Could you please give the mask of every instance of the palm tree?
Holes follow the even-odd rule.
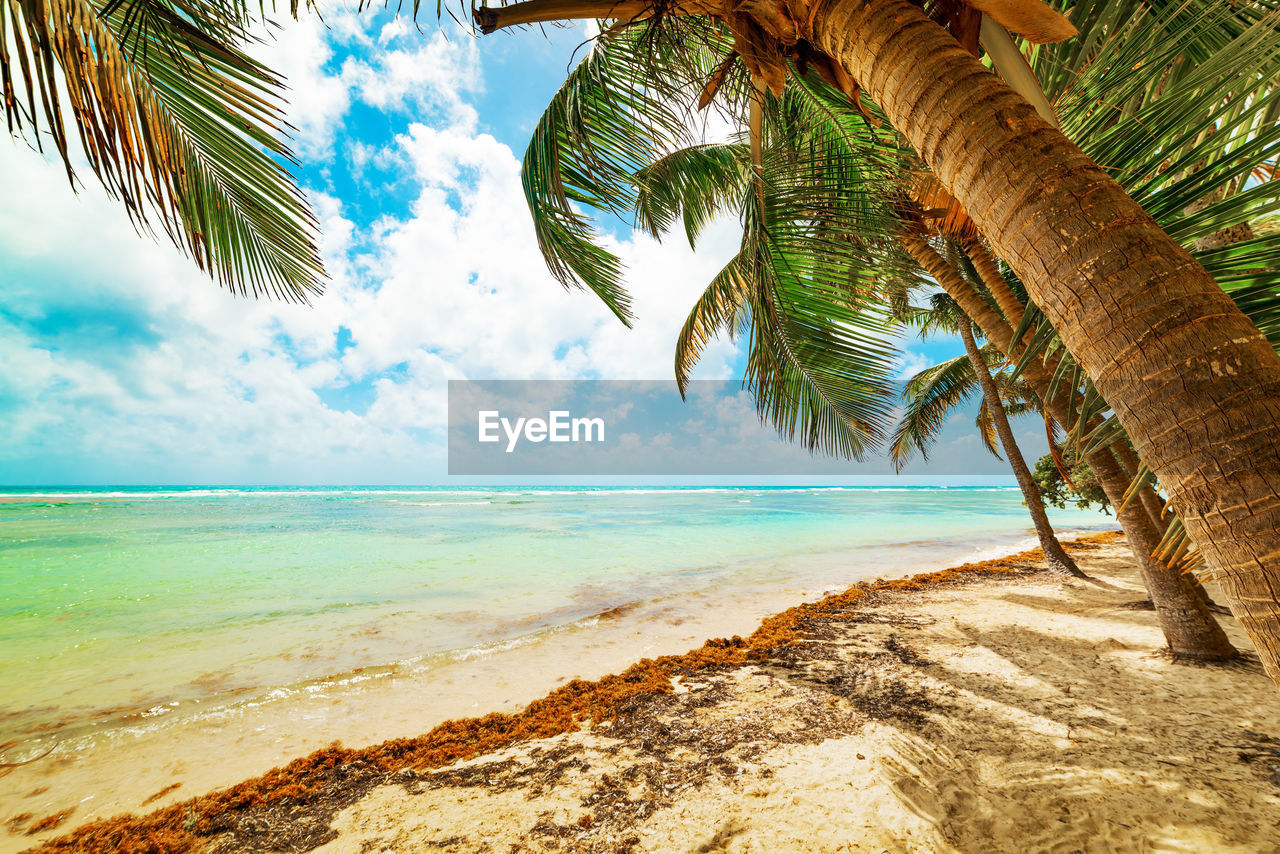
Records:
[[[965,355],[925,370],[908,380],[904,392],[908,406],[894,433],[889,455],[899,471],[916,449],[925,457],[948,411],[968,399],[976,388],[982,400],[977,419],[979,434],[988,450],[998,458],[997,441],[1015,475],[1050,571],[1079,578],[1087,578],[1061,545],[1048,518],[1042,497],[1012,432],[1007,410],[1011,405],[1022,413],[1034,407],[1023,401],[1035,397],[1028,389],[1006,382],[1003,388],[998,387],[988,361],[993,355],[1003,363],[1003,357],[980,348],[975,338],[970,320],[949,296],[938,294],[932,297],[927,308],[914,308],[908,314],[923,332],[941,330],[958,334],[965,345]]]
[[[1168,641],[1175,657],[1196,660],[1221,660],[1234,658],[1237,654],[1207,609],[1190,578],[1171,572],[1151,557],[1161,537],[1148,526],[1146,519],[1134,513],[1121,513],[1120,521],[1130,539]],[[931,228],[951,229],[964,238],[966,215],[951,208],[933,219],[932,225],[912,220],[909,210],[898,208],[899,220],[886,238],[902,246],[931,282],[953,296],[976,320],[985,321],[984,334],[1010,349],[1013,331],[992,303],[999,302],[993,294],[1010,289],[997,287],[986,293],[976,287],[977,272],[966,278],[955,264],[944,260],[924,235]],[[679,340],[677,350],[678,379],[683,380],[701,342],[686,343],[686,333],[692,328],[709,328],[714,317],[701,317],[709,302],[713,309],[733,297],[713,285],[696,306]],[[892,304],[900,301],[910,275],[878,262],[883,296]],[[640,176],[640,204],[649,204],[648,197],[689,198],[689,182],[673,180],[682,190],[677,194],[654,186],[654,175],[648,169]],[[1103,449],[1094,453],[1096,464],[1117,492],[1117,502],[1128,486],[1128,479],[1113,465],[1108,470],[1104,456],[1110,451]],[[1051,401],[1055,416],[1065,424],[1071,424],[1076,401],[1059,394]],[[820,146],[793,146],[798,150],[823,149],[826,161],[837,137],[847,139],[847,134],[819,134]],[[775,134],[781,139],[804,138],[803,124]],[[1043,395],[1048,383],[1035,366],[1028,372]],[[859,253],[878,242],[862,233],[856,248]],[[1010,304],[1014,318],[1023,316],[1022,304]],[[756,208],[755,200],[748,196],[744,211]],[[970,249],[978,256],[979,246]],[[1009,293],[1005,300],[1017,298]],[[847,242],[842,251],[850,251]]]
[[[536,22],[600,17],[633,21],[650,17],[652,27],[676,15],[708,14],[732,31],[735,51],[756,82],[777,92],[799,66],[821,66],[854,96],[868,95],[970,215],[997,255],[1008,262],[1073,356],[1115,412],[1201,550],[1273,678],[1280,681],[1280,431],[1280,356],[1207,271],[1102,169],[971,54],[974,9],[1034,41],[1052,42],[1074,31],[1061,15],[1035,0],[1007,4],[949,5],[951,33],[906,0],[807,0],[665,3],[657,7],[641,0],[523,0],[507,6],[475,10],[482,31]],[[1275,29],[1265,18],[1243,30],[1242,41],[1260,41]],[[1223,68],[1189,70],[1207,85],[1219,79]]]
[[[74,187],[77,165],[82,159],[111,195],[122,201],[134,222],[145,229],[157,223],[203,270],[235,292],[303,301],[320,292],[323,270],[317,247],[317,223],[290,170],[297,163],[288,146],[282,109],[284,81],[244,51],[256,18],[244,0],[17,0],[0,12],[0,80],[4,94],[4,113],[11,134],[54,149]]]
[[[525,185],[537,221],[545,207],[556,205],[556,188],[563,174],[574,174],[573,196],[622,214],[634,201],[643,224],[678,222],[682,215],[691,240],[721,198],[733,197],[734,191],[711,190],[728,176],[747,174],[741,162],[735,167],[735,156],[742,162],[747,145],[702,146],[668,155],[635,175],[635,188],[629,187],[618,204],[614,190],[591,180],[592,173],[603,171],[613,156],[613,139],[626,137],[626,155],[634,161],[649,152],[660,149],[664,141],[659,124],[644,118],[663,114],[672,99],[680,97],[659,79],[654,93],[644,68],[637,70],[633,64],[626,73],[633,85],[627,87],[629,103],[642,105],[635,122],[624,110],[608,110],[609,80],[602,79],[601,88],[606,94],[604,102],[586,97],[580,87],[567,85],[557,98],[565,98],[565,106],[549,110],[526,156]],[[1234,651],[1203,606],[1199,591],[1188,579],[1170,571],[1150,557],[1164,530],[1158,507],[1153,514],[1146,501],[1157,501],[1149,489],[1139,490],[1146,514],[1123,512],[1119,515],[1151,586],[1165,589],[1166,596],[1153,592],[1155,601],[1167,600],[1169,608],[1157,608],[1175,654],[1193,658],[1217,658],[1234,656]],[[703,342],[722,324],[732,325],[740,310],[733,304],[733,277],[722,276],[703,296],[685,328],[678,357],[678,377],[686,360],[695,357]],[[860,176],[847,168],[848,161],[866,159],[866,151],[854,151],[844,143],[853,138],[862,147],[866,136],[859,137],[860,116],[844,107],[845,116],[836,121],[840,106],[833,101],[821,101],[814,112],[833,120],[825,138],[811,134],[811,150],[821,150],[824,161],[833,162],[833,151],[839,152],[836,170],[841,177],[827,180],[832,186],[843,187]],[[1256,244],[1226,263],[1221,258],[1212,261],[1217,272],[1267,328],[1266,301],[1256,297],[1269,286],[1266,271],[1258,273],[1259,258],[1265,261],[1270,250]],[[1126,445],[1121,443],[1113,451],[1096,449],[1093,463],[1113,500],[1119,504],[1138,465]],[[1141,184],[1145,175],[1158,170],[1137,171],[1117,167],[1119,173],[1138,183],[1153,207],[1170,210],[1167,200],[1186,193],[1189,185],[1202,190],[1203,184],[1169,179]],[[1086,86],[1113,66],[1126,69],[1125,83],[1132,84],[1134,63],[1119,62],[1126,57],[1114,47],[1116,39],[1104,42],[1112,57],[1110,63],[1089,63],[1103,53],[1089,55],[1082,71],[1074,72],[1074,79],[1089,93],[1088,103],[1109,103]],[[1135,143],[1133,128],[1147,129],[1153,123],[1148,116],[1125,116],[1122,121],[1110,120],[1117,132],[1097,135],[1104,144],[1113,144],[1116,138],[1126,141],[1127,163],[1139,162],[1151,152]],[[1247,47],[1231,41],[1213,56],[1217,67],[1241,67]],[[1022,315],[1023,303],[1000,298],[1010,290],[1001,279],[991,292],[1014,320]],[[921,252],[941,260],[923,239],[904,233],[902,242],[918,259]],[[1252,159],[1244,158],[1242,168],[1274,154],[1273,139],[1259,139],[1263,146],[1253,146]],[[1192,236],[1206,225],[1203,216],[1179,221],[1180,232]],[[1069,425],[1075,404],[1055,399],[1056,415]],[[679,42],[711,45],[709,52],[716,56],[714,39],[704,34],[692,39],[682,32]],[[732,91],[721,64],[711,78],[715,86]],[[1187,92],[1171,87],[1165,92],[1175,104],[1186,102]],[[696,72],[681,84],[707,93]],[[995,314],[996,323],[1005,326],[1005,346],[1012,345],[1009,322]],[[1215,140],[1197,140],[1195,150],[1201,153],[1219,143]],[[1040,376],[1041,385],[1061,384],[1061,376]],[[971,250],[978,262],[987,256],[979,243]],[[589,76],[604,75],[608,62],[592,68]],[[611,173],[613,181],[625,183],[625,169]],[[1199,94],[1200,103],[1212,103],[1216,93]],[[567,126],[561,126],[557,116],[573,115]],[[847,241],[835,245],[847,253],[854,244]],[[803,91],[810,91],[802,78],[792,80]],[[864,252],[872,243],[861,240],[855,247]],[[1169,49],[1163,56],[1147,50],[1156,60],[1169,59]],[[630,57],[623,52],[616,57],[625,67]],[[1252,200],[1244,208],[1256,211],[1257,193]],[[663,51],[656,49],[643,52],[649,59]],[[669,116],[667,124],[681,125],[677,116]],[[1185,32],[1177,48],[1184,51],[1187,40]],[[1178,122],[1164,124],[1181,134]],[[994,269],[994,262],[987,263],[978,265],[985,270]],[[1158,78],[1161,66],[1158,61],[1152,63]],[[581,233],[571,237],[590,243]],[[1242,210],[1237,199],[1233,215]],[[1093,119],[1098,111],[1090,109],[1088,118]],[[625,136],[624,129],[633,129],[633,135]],[[650,42],[660,45],[660,38],[650,38]],[[546,164],[556,164],[556,170],[546,168]],[[1161,151],[1161,146],[1153,144],[1148,147]],[[980,306],[991,315],[991,306]],[[761,146],[751,145],[753,152]]]
[[[957,326],[982,391],[984,403],[992,420],[1010,466],[1025,497],[1029,511],[1050,570],[1082,578],[1087,577],[1076,565],[1057,540],[1031,473],[1016,443],[998,390],[977,345],[970,322],[966,321]]]
[[[1109,446],[1099,445],[1085,449],[1084,457],[1095,472],[1110,501],[1117,509],[1117,517],[1136,557],[1139,570],[1156,608],[1157,616],[1175,658],[1199,661],[1220,661],[1235,659],[1238,654],[1208,609],[1208,602],[1186,573],[1162,559],[1162,531],[1143,508],[1127,499],[1133,473],[1126,473],[1114,450],[1124,446],[1120,441]],[[1008,291],[1007,283],[982,276],[981,281],[990,285],[987,298],[955,264],[950,264],[921,237],[908,234],[903,239],[919,262],[958,304],[1006,359],[1013,359],[1021,335],[992,304],[991,292]],[[1063,383],[1056,369],[1052,375],[1033,360],[1022,373],[1051,416],[1064,426],[1086,422],[1077,390]],[[1017,316],[1020,305],[1016,301],[1007,309]],[[980,258],[979,246],[969,250]],[[990,265],[980,264],[977,269],[985,269]]]

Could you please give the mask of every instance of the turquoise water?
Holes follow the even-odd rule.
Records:
[[[559,488],[341,489],[337,488],[12,490],[0,495],[0,742],[157,715],[192,702],[230,702],[336,674],[428,660],[546,631],[629,604],[732,584],[842,586],[872,575],[904,573],[1007,550],[1032,533],[1016,488],[854,488],[575,489]],[[1055,514],[1055,525],[1075,530],[1112,527],[1104,515],[1069,510]]]

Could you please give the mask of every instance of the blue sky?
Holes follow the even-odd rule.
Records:
[[[173,483],[431,483],[445,480],[445,399],[447,379],[669,379],[673,339],[691,302],[734,250],[735,223],[713,225],[695,255],[679,235],[661,244],[621,227],[612,229],[613,247],[627,264],[639,322],[627,331],[590,294],[565,292],[545,273],[519,189],[519,158],[532,127],[589,33],[581,28],[499,34],[481,39],[424,18],[420,29],[389,16],[332,7],[321,22],[284,23],[258,52],[291,81],[290,111],[304,168],[300,176],[324,224],[323,250],[333,280],[311,307],[239,299],[215,286],[169,246],[132,230],[121,209],[90,182],[73,195],[60,168],[20,142],[0,145],[0,168],[7,190],[0,198],[0,482],[11,484]],[[972,411],[956,415],[934,456],[952,469],[960,458],[977,474],[1006,474],[1004,464],[984,454],[972,430]],[[707,380],[740,377],[742,355],[731,341],[710,346],[697,375]],[[961,351],[956,341],[910,342],[904,351],[904,374]],[[1016,425],[1030,458],[1044,452],[1043,425],[1029,418]],[[907,474],[931,475],[931,467],[916,463]]]

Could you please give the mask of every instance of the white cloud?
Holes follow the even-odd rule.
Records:
[[[474,40],[467,38],[448,39],[439,30],[424,44],[422,35],[408,29],[401,23],[394,21],[383,27],[378,42],[379,48],[370,59],[350,57],[343,64],[340,80],[366,104],[383,111],[413,109],[419,112],[441,112],[452,125],[458,123],[475,124],[475,109],[464,101],[464,96],[479,94],[483,89],[478,50]]]
[[[905,381],[910,379],[920,372],[934,365],[934,362],[922,354],[904,348],[900,351],[899,356],[898,374],[897,379]]]
[[[693,301],[733,249],[734,229],[723,225],[708,235],[705,249],[696,256],[678,240],[662,246],[641,235],[613,246],[627,263],[635,298],[636,326],[628,332],[591,293],[564,291],[546,271],[537,247],[519,184],[519,164],[511,150],[488,135],[460,126],[431,128],[417,122],[397,141],[421,190],[405,220],[382,220],[370,236],[366,259],[378,288],[350,292],[345,318],[357,345],[343,357],[344,369],[357,378],[399,364],[418,349],[438,353],[459,375],[475,378],[570,378],[594,373],[605,378],[669,378],[675,335]],[[705,376],[724,376],[734,350],[718,344],[709,350]]]
[[[627,331],[591,293],[566,292],[545,272],[519,186],[519,161],[510,148],[478,130],[474,109],[464,98],[482,91],[474,43],[434,38],[422,45],[418,34],[383,26],[376,55],[331,69],[334,41],[374,43],[349,14],[337,14],[326,31],[312,20],[286,27],[271,48],[273,63],[288,73],[293,92],[291,112],[304,156],[329,157],[353,101],[408,113],[394,142],[379,149],[357,139],[343,149],[367,168],[397,161],[415,190],[407,213],[360,227],[332,194],[312,194],[323,228],[323,252],[332,277],[326,294],[309,307],[238,299],[219,289],[169,246],[135,235],[120,207],[91,183],[75,197],[58,167],[17,146],[0,147],[0,171],[8,182],[0,203],[0,257],[19,262],[0,277],[3,305],[18,314],[0,330],[0,403],[13,402],[0,421],[0,459],[41,459],[92,460],[123,478],[232,480],[423,480],[439,474],[447,378],[670,378],[674,338],[696,296],[733,251],[736,233],[730,224],[714,225],[695,256],[679,238],[664,246],[638,235],[613,244],[628,266],[638,322]],[[59,347],[34,330],[38,313],[52,306],[78,311],[105,306],[139,328],[107,336],[98,349],[81,340]],[[708,347],[699,377],[726,378],[736,351],[725,341]],[[365,399],[350,411],[337,400],[353,385]]]
[[[311,160],[327,160],[332,157],[335,136],[350,105],[349,85],[338,77],[326,73],[325,68],[335,55],[326,25],[314,16],[304,16],[301,20],[273,26],[264,35],[264,43],[254,52],[287,80],[288,111],[292,124],[298,129],[294,145],[301,157]]]

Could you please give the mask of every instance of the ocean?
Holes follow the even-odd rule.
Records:
[[[1035,545],[1019,491],[1004,487],[442,488],[304,488],[188,488],[6,489],[0,496],[0,741],[18,740],[24,755],[99,733],[288,695],[339,692],[357,683],[463,663],[570,631],[587,631],[604,618],[658,603],[676,623],[718,597],[784,590],[813,596],[872,577],[902,575],[992,556]],[[1053,511],[1054,522],[1063,532],[1114,528],[1112,519],[1094,511]]]

